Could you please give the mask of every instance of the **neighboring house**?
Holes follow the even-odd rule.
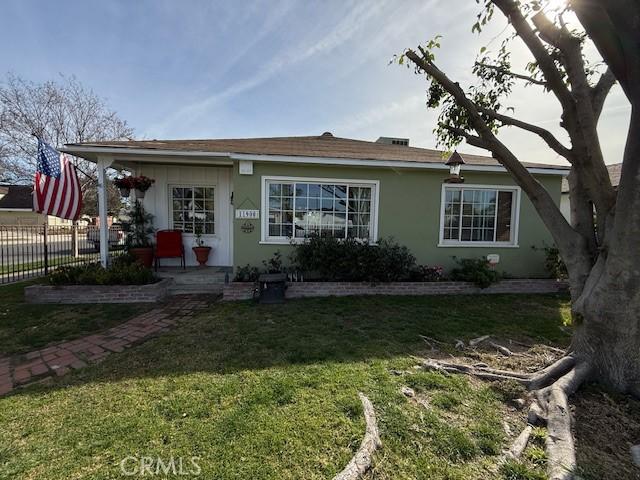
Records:
[[[562,212],[566,219],[570,220],[570,214],[571,210],[570,203],[570,199],[569,184],[567,178],[564,178],[562,182],[562,192],[560,208]],[[608,165],[607,168],[612,185],[617,190],[620,180],[622,166],[622,162],[617,164]]]
[[[532,249],[553,242],[532,205],[502,166],[491,157],[462,154],[464,183],[445,183],[450,171],[440,151],[410,147],[407,139],[382,138],[376,142],[338,138],[327,132],[319,136],[214,140],[131,141],[71,144],[65,146],[64,151],[97,162],[99,173],[109,166],[126,169],[156,179],[144,199],[145,208],[154,215],[156,229],[176,228],[184,231],[188,265],[196,265],[191,249],[194,227],[203,226],[206,243],[214,248],[208,263],[220,266],[259,265],[279,250],[287,257],[291,244],[314,232],[329,233],[339,238],[353,237],[373,242],[383,237],[392,237],[412,251],[419,263],[450,268],[455,264],[453,257],[485,257],[490,254],[500,255],[499,270],[520,277],[545,275],[543,251]],[[568,172],[565,168],[542,164],[525,164],[559,204],[562,178]]]
[[[33,211],[32,186],[26,185],[0,185],[0,225],[43,225],[46,217]],[[57,218],[49,215],[48,220],[49,225],[71,225],[70,221]]]

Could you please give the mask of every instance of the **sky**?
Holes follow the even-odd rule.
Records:
[[[435,58],[442,69],[465,86],[472,80],[471,67],[481,46],[496,50],[507,24],[499,15],[481,35],[470,33],[478,8],[475,0],[224,0],[80,0],[3,0],[0,21],[0,73],[12,73],[34,82],[56,79],[60,74],[73,75],[102,98],[135,129],[136,139],[223,138],[316,135],[330,130],[335,136],[371,140],[384,136],[409,138],[412,146],[436,148],[434,129],[438,113],[425,107],[426,80],[408,68],[390,63],[392,56],[442,34],[442,47]],[[601,141],[607,164],[621,162],[630,109],[621,89],[616,86],[606,102],[600,124]],[[557,103],[552,95],[534,87],[519,87],[505,104],[514,107],[518,118],[541,125],[562,136]],[[525,162],[562,163],[536,136],[512,128],[503,130],[500,138]],[[526,50],[515,44],[514,59],[522,65],[528,60]],[[463,143],[459,152],[484,153]]]

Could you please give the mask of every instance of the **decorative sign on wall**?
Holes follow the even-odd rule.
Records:
[[[246,233],[250,233],[254,231],[255,227],[253,223],[248,221],[246,221],[241,225],[240,229],[241,227],[242,232]]]
[[[238,219],[258,219],[259,217],[259,210],[257,209],[236,209],[235,212],[235,218]]]

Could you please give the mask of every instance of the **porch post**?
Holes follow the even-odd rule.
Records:
[[[107,157],[98,157],[97,165],[98,181],[97,187],[98,199],[98,210],[100,223],[99,227],[100,249],[100,262],[105,269],[108,265],[109,237],[109,229],[107,215],[107,203],[106,180],[106,170],[111,164],[114,159]]]

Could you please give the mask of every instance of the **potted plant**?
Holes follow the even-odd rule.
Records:
[[[147,267],[151,267],[153,263],[153,246],[150,239],[151,235],[154,231],[152,224],[153,216],[146,212],[140,201],[136,200],[133,204],[128,214],[130,221],[123,223],[127,232],[127,237],[126,241],[128,252],[136,258],[138,262]]]
[[[155,181],[155,180],[145,176],[141,175],[142,176],[131,177],[132,185],[135,190],[136,198],[143,199],[147,190],[148,190]]]
[[[205,266],[207,262],[212,248],[209,246],[205,245],[202,235],[203,234],[201,225],[197,225],[195,228],[195,246],[191,247],[200,266]]]
[[[120,191],[121,196],[124,198],[129,198],[131,190],[133,186],[132,177],[128,176],[118,177],[118,178],[114,179],[114,184]]]

